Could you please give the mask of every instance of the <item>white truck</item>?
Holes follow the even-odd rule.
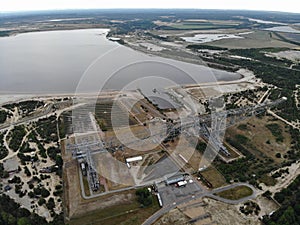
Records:
[[[185,180],[183,181],[179,181],[177,184],[178,187],[184,187],[187,183],[187,181]]]

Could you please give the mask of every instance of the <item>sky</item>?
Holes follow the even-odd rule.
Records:
[[[291,12],[300,13],[300,0],[147,0],[76,0],[1,0],[0,7],[0,12],[23,11],[45,10],[66,9],[74,9],[115,8],[187,8],[210,9],[236,9],[253,10],[276,11]]]

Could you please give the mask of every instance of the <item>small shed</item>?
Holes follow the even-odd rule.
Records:
[[[142,156],[138,156],[136,157],[128,158],[126,159],[126,163],[129,163],[137,161],[141,161],[142,160]]]

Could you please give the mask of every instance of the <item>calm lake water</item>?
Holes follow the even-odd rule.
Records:
[[[139,88],[143,86],[141,77],[157,76],[172,80],[176,84],[185,84],[199,82],[210,82],[218,80],[235,80],[240,78],[239,74],[217,70],[213,70],[205,67],[147,55],[133,50],[106,39],[106,32],[109,30],[101,29],[89,29],[87,30],[37,32],[22,34],[16,36],[0,38],[0,93],[7,93],[11,94],[18,93],[33,94],[72,93],[76,91],[85,92],[92,92],[97,91],[105,84],[104,89],[119,89],[131,82],[138,80],[135,84],[131,84],[131,88]],[[165,82],[147,80],[146,86],[158,87],[166,85]]]

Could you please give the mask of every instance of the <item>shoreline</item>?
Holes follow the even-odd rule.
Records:
[[[59,29],[59,28],[55,27],[54,29],[50,29],[32,30],[21,30],[14,32],[13,32],[8,35],[4,36],[0,36],[0,38],[4,38],[15,37],[19,35],[31,33],[49,32],[56,31],[69,31],[80,30],[97,29],[104,29],[108,30],[107,34],[110,30],[110,28],[108,27],[73,27],[75,28],[68,27]]]
[[[125,90],[105,90],[107,91],[95,92],[82,92],[78,93],[74,92],[49,93],[36,93],[32,94],[28,93],[6,93],[8,92],[0,93],[0,107],[5,104],[16,102],[19,102],[31,99],[53,98],[57,98],[72,97],[70,98],[79,97],[97,97],[104,96],[102,97],[108,96],[112,97],[119,94]],[[213,86],[223,85],[234,84],[245,82],[249,82],[249,80],[256,78],[254,74],[249,71],[243,68],[238,74],[242,77],[236,80],[223,81],[209,82],[204,82],[200,84],[192,84],[178,85],[184,88],[200,87]],[[139,90],[127,90],[128,93],[136,92]],[[166,87],[166,89],[171,89],[175,87],[171,86],[170,87]]]
[[[74,92],[65,92],[63,91],[59,93],[55,92],[51,93],[45,92],[38,93],[38,92],[34,93],[6,91],[0,92],[0,105],[6,104],[12,102],[19,102],[27,99],[42,98],[68,97],[79,96],[99,96],[100,93],[97,92],[92,92],[76,93],[76,89]],[[101,35],[105,36],[106,40],[112,42],[117,42],[110,39],[112,38],[108,36],[110,29],[108,28],[98,28],[84,27],[86,28],[62,29],[35,30],[15,33],[12,35],[1,37],[0,38],[7,38],[29,33],[38,33],[42,32],[63,31],[88,30],[103,30],[103,33]],[[217,85],[221,84],[232,83],[232,82],[237,83],[242,82],[249,77],[243,73],[239,71],[233,73],[239,75],[239,78],[232,80],[219,80],[215,82],[204,83],[198,84],[185,84],[179,86],[186,87],[208,85],[212,86],[213,85]],[[170,55],[168,57],[157,54],[153,54],[153,52],[147,52],[134,48],[129,45],[121,45],[132,50],[149,56],[153,56],[160,57],[164,59],[177,61],[180,62],[187,63],[199,66],[199,63],[187,62],[183,60],[179,60],[179,59]],[[120,92],[120,90],[107,90],[100,92],[105,95],[105,94],[113,92],[115,94]],[[214,69],[221,71],[228,72],[228,71],[220,69]],[[205,67],[211,68],[206,65],[201,65]],[[173,88],[171,87],[165,87],[168,88]]]

